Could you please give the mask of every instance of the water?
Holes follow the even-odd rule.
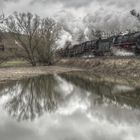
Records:
[[[114,80],[106,81],[106,79],[86,73],[75,72],[71,73],[55,75],[41,76],[22,80],[18,81],[9,81],[0,84],[0,140],[140,140],[140,86],[135,86],[130,81],[126,82]]]

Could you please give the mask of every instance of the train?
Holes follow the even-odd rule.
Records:
[[[112,36],[108,38],[104,39],[98,38],[100,39],[90,41],[82,42],[84,43],[74,45],[70,45],[64,48],[58,50],[57,53],[62,57],[77,57],[93,55],[94,56],[107,56],[114,55],[113,49],[126,50],[128,52],[130,52],[136,55],[140,55],[140,32],[136,32],[134,33],[129,33],[124,35],[120,35]]]

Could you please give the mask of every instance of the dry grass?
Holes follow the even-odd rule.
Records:
[[[139,78],[140,76],[140,59],[136,58],[114,58],[112,57],[108,58],[98,57],[100,58],[84,59],[79,58],[73,59],[62,59],[58,64],[58,65],[72,67],[84,68],[85,69],[94,72],[96,74],[100,74],[109,75],[116,76],[114,75],[120,76],[136,78]]]
[[[0,67],[18,67],[25,66],[29,66],[30,64],[23,60],[10,60],[12,61],[8,61],[1,64]]]
[[[73,68],[69,68],[54,66],[40,66],[38,67],[16,67],[4,68],[0,68],[0,81],[7,80],[13,80],[20,79],[28,77],[38,76],[39,75],[54,74],[67,72],[76,71],[80,71],[80,69]]]

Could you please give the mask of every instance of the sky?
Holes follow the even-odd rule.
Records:
[[[138,0],[0,0],[1,3],[0,6],[7,14],[9,14],[16,10],[17,11],[28,11],[36,13],[42,16],[52,16],[56,14],[61,13],[65,11],[68,11],[77,16],[81,17],[89,13],[92,13],[99,10],[103,10],[110,11],[110,13],[114,12],[127,12],[131,10],[131,9],[135,9],[140,10],[140,1]]]
[[[100,29],[107,31],[112,31],[119,28],[124,31],[128,29],[137,28],[138,24],[138,22],[135,18],[130,15],[130,10],[135,9],[140,12],[140,0],[0,0],[0,9],[7,15],[11,14],[15,11],[22,12],[31,12],[37,14],[42,17],[52,17],[60,21],[64,24],[64,23],[67,24],[67,29],[72,30],[72,31],[74,35],[77,31],[82,30],[85,34],[87,25],[87,22],[89,26],[90,24],[95,27],[95,28]]]

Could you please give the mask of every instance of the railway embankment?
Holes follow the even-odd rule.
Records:
[[[98,75],[113,76],[128,78],[140,78],[140,57],[99,57],[97,58],[77,58],[63,59],[59,61],[58,65],[62,66],[73,67],[81,68],[86,70],[87,71],[93,72],[93,73]]]

